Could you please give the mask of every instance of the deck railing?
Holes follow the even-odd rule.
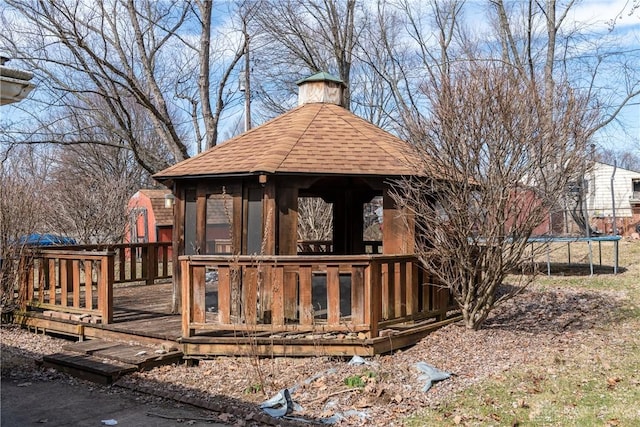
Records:
[[[170,279],[172,270],[169,255],[170,241],[157,243],[143,243],[104,245],[88,245],[47,248],[39,248],[26,252],[20,260],[20,280],[19,297],[24,308],[35,308],[67,313],[86,320],[105,324],[113,322],[113,284],[140,282],[151,284],[160,279]]]
[[[172,273],[170,253],[172,242],[152,242],[150,243],[97,244],[95,245],[80,245],[64,247],[59,248],[77,251],[109,251],[114,253],[115,259],[114,270],[115,268],[115,283],[127,283],[140,281],[144,281],[148,284],[152,284],[159,279],[167,279],[172,277]]]
[[[106,324],[113,322],[114,253],[106,251],[87,251],[47,250],[45,251],[35,251],[29,256],[23,257],[21,261],[21,270],[20,295],[23,308],[35,308],[75,314],[78,318],[86,317],[87,321]]]
[[[394,256],[378,255],[330,256],[311,255],[307,256],[180,256],[182,265],[183,336],[188,337],[200,332],[220,330],[247,331],[310,331],[361,332],[370,337],[377,337],[380,329],[399,323],[432,318],[444,320],[450,307],[449,290],[433,283],[419,267],[415,257],[402,255]]]
[[[307,254],[331,254],[333,251],[333,242],[329,240],[299,240],[297,243],[298,254],[302,255]],[[369,240],[363,242],[364,246],[364,252],[367,254],[382,254],[382,241]]]

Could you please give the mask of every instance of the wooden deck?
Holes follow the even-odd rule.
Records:
[[[172,288],[166,266],[152,264],[167,257],[156,251],[167,251],[162,246],[144,251],[147,266],[127,277],[117,272],[137,270],[127,253],[133,253],[135,249],[122,247],[118,251],[44,251],[25,265],[21,287],[17,291],[24,309],[16,319],[26,327],[74,336],[80,339],[101,339],[147,345],[173,344],[189,358],[203,358],[220,355],[298,356],[351,355],[371,356],[410,346],[435,329],[459,319],[446,288],[436,285],[419,268],[411,255],[297,256],[248,257],[244,256],[200,256],[182,257],[182,314],[171,314]]]
[[[170,314],[171,283],[149,285],[129,285],[115,287],[113,293],[114,307],[112,324],[89,323],[73,319],[71,315],[49,310],[30,311],[16,320],[34,331],[59,333],[83,339],[99,339],[155,345],[174,343],[184,354],[186,358],[203,358],[220,355],[305,356],[338,355],[350,356],[355,354],[365,356],[388,352],[411,345],[432,331],[460,318],[455,315],[440,321],[429,320],[396,326],[383,331],[381,337],[370,339],[358,333],[312,332],[304,333],[273,330],[274,331],[228,330],[209,331],[186,338],[181,337],[182,320],[180,314]]]

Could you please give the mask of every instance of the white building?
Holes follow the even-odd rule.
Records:
[[[587,185],[586,201],[589,217],[593,219],[592,223],[600,232],[611,233],[614,210],[614,206],[619,234],[628,234],[637,231],[636,227],[640,224],[640,172],[633,171],[602,163],[596,162],[591,171],[586,175]]]

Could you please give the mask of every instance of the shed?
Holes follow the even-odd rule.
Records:
[[[130,199],[127,207],[129,218],[127,231],[125,241],[132,243],[172,242],[173,218],[173,210],[172,203],[167,203],[168,201],[172,202],[171,191],[166,189],[141,189],[134,194]]]

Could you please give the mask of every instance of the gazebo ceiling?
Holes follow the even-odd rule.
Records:
[[[264,124],[216,146],[202,153],[159,172],[153,177],[161,181],[177,178],[238,175],[273,174],[395,176],[415,175],[420,173],[411,164],[409,144],[335,104],[316,102],[300,106]]]

